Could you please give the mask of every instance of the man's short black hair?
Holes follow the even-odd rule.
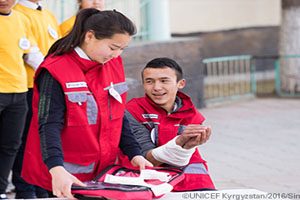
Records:
[[[159,57],[161,58],[156,58],[148,62],[142,71],[142,79],[143,77],[143,73],[146,68],[168,68],[166,67],[173,69],[175,72],[177,77],[177,81],[181,80],[183,77],[183,73],[182,69],[178,63],[172,59],[165,57]]]

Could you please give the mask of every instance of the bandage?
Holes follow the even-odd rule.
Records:
[[[29,50],[31,51],[24,56],[24,61],[29,65],[35,70],[37,69],[44,59],[44,57],[42,53],[40,51],[38,47],[33,47]]]
[[[166,144],[152,150],[152,154],[154,158],[158,161],[169,164],[175,166],[179,167],[187,165],[189,162],[191,157],[195,151],[196,147],[189,149],[185,149],[180,146],[176,144],[176,139],[178,136],[167,143],[166,143]]]

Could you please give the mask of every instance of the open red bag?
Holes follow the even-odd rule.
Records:
[[[75,194],[75,197],[81,199],[89,197],[93,197],[100,198],[102,197],[110,199],[127,200],[148,200],[154,198],[158,198],[162,196],[166,193],[171,191],[175,185],[184,179],[183,171],[177,168],[167,167],[152,167],[142,171],[126,168],[122,166],[118,165],[111,165],[104,170],[93,180],[85,183],[87,187],[76,186],[72,186],[72,193]]]

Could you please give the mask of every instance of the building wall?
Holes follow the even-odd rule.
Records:
[[[169,57],[175,59],[182,67],[184,71],[184,76],[187,81],[187,85],[184,91],[191,96],[193,101],[199,108],[204,106],[203,97],[203,68],[202,59],[212,57],[236,55],[276,55],[278,51],[278,27],[271,27],[249,28],[226,31],[220,31],[211,33],[195,35],[191,37],[185,37],[173,38],[172,40],[161,42],[133,43],[126,49],[122,55],[124,61],[127,80],[129,85],[128,100],[134,97],[145,95],[141,83],[141,71],[147,62],[156,57]]]
[[[72,16],[76,13],[78,9],[77,0],[42,0],[43,4],[50,10],[51,10],[56,17],[59,23],[60,23]]]
[[[238,28],[266,26],[277,26],[280,24],[281,12],[281,0],[169,0],[170,8],[170,24],[172,33],[181,33],[202,32],[233,29]]]
[[[202,32],[233,29],[238,28],[266,26],[277,26],[280,24],[281,12],[281,0],[169,0],[170,26],[171,33],[181,33]],[[60,22],[76,13],[77,11],[77,0],[43,0],[49,9],[53,11],[57,18]],[[130,18],[138,25],[140,24],[139,0],[106,0],[106,4],[107,9],[111,9],[115,8],[126,14]]]

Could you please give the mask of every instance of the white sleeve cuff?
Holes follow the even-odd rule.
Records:
[[[175,166],[179,167],[187,165],[189,162],[191,157],[195,151],[196,147],[189,149],[185,149],[180,146],[176,144],[176,138],[179,136],[177,136],[164,145],[163,145],[152,150],[152,154],[155,159],[161,162],[169,164]]]
[[[35,70],[39,67],[39,65],[43,62],[44,58],[43,54],[41,53],[38,47],[33,47],[29,50],[31,51],[24,56],[24,61],[29,65]]]

